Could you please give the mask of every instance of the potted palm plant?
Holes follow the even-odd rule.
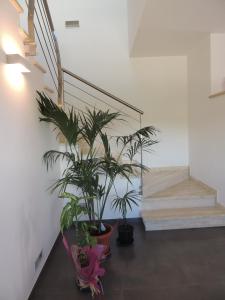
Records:
[[[113,201],[113,206],[114,208],[119,210],[122,215],[123,219],[123,223],[118,226],[118,236],[117,240],[119,244],[124,245],[129,245],[133,243],[133,226],[127,222],[127,214],[128,210],[132,210],[132,206],[134,205],[138,205],[137,201],[139,200],[139,196],[136,191],[132,190],[131,191],[127,191],[122,197],[116,197]]]
[[[132,182],[131,177],[136,174],[134,172],[127,175],[126,180],[126,189],[123,195],[119,196],[115,186],[116,197],[112,203],[113,208],[118,210],[122,214],[123,222],[118,227],[118,236],[117,240],[119,244],[124,245],[129,245],[133,243],[133,232],[134,230],[132,225],[127,222],[127,214],[129,210],[132,210],[133,206],[137,206],[140,199],[140,193],[134,190],[129,190],[129,186],[130,186]],[[152,145],[157,144],[155,143],[159,142],[151,137],[155,135],[156,129],[153,127],[146,127],[148,128],[143,128],[134,133],[130,135],[126,136],[117,137],[117,145],[120,150],[121,156],[128,160],[128,163],[135,165],[135,158],[143,152],[150,152]],[[142,171],[148,171],[148,168],[141,166]]]
[[[52,186],[52,190],[59,189],[60,194],[67,191],[68,188],[73,188],[75,192],[83,197],[85,206],[90,224],[94,225],[96,229],[90,232],[97,238],[97,242],[106,245],[106,254],[110,254],[109,239],[112,232],[112,226],[103,222],[105,207],[111,193],[115,186],[115,182],[118,177],[124,178],[130,180],[131,175],[135,174],[136,170],[145,168],[141,164],[133,161],[125,162],[121,159],[126,153],[129,154],[129,149],[130,141],[133,140],[137,142],[137,149],[141,150],[141,142],[145,148],[144,141],[149,146],[155,142],[150,139],[156,130],[152,127],[146,127],[127,137],[112,137],[107,134],[107,128],[114,122],[121,122],[121,115],[115,112],[96,110],[92,111],[88,109],[83,113],[77,113],[72,107],[67,113],[63,108],[59,107],[49,98],[44,94],[38,92],[38,102],[39,110],[41,114],[40,121],[52,124],[54,125],[54,132],[63,136],[66,143],[66,151],[50,150],[44,154],[43,159],[48,169],[60,160],[66,162],[62,175]],[[122,145],[118,156],[116,157],[112,152],[111,147],[111,143]],[[80,146],[81,142],[86,144],[85,150]]]

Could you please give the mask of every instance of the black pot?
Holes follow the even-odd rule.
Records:
[[[128,245],[132,244],[134,239],[133,238],[133,232],[134,230],[132,225],[128,224],[122,224],[118,226],[118,236],[117,240],[119,244],[124,245]]]

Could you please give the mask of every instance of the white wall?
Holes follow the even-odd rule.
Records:
[[[131,59],[131,63],[133,70],[133,83],[130,85],[136,84],[134,91],[137,100],[136,103],[144,110],[143,125],[152,124],[161,131],[158,134],[159,144],[153,148],[154,151],[149,155],[145,156],[145,164],[151,167],[156,167],[177,166],[188,165],[188,115],[187,92],[187,61],[186,57],[160,57],[156,58],[136,58]]]
[[[39,115],[35,98],[35,89],[42,89],[43,85],[42,74],[33,67],[32,72],[24,76],[9,72],[5,62],[5,55],[1,50],[0,59],[0,131],[1,141],[0,174],[1,199],[0,208],[0,233],[1,237],[0,258],[0,300],[26,300],[59,232],[59,216],[61,204],[55,195],[51,195],[46,191],[52,180],[58,177],[57,169],[48,175],[42,161],[42,155],[46,150],[56,147],[55,139],[46,125],[40,124],[38,119]],[[19,16],[8,0],[2,0],[0,6],[0,47],[9,52],[23,53],[23,46],[18,32]],[[35,259],[43,248],[43,259],[36,273],[34,267]]]
[[[210,62],[211,72],[211,94],[217,93],[225,90],[225,54],[224,56],[225,49],[225,34],[224,34],[215,33],[210,35],[210,49],[211,55],[210,53],[210,58],[211,64]]]
[[[62,6],[60,0],[49,0],[52,16],[60,46],[63,66],[68,69],[145,111],[142,126],[154,124],[160,131],[158,137],[160,144],[155,147],[152,154],[145,157],[145,164],[152,167],[167,166],[188,165],[188,119],[187,96],[187,64],[186,57],[133,58],[129,57],[127,0],[85,0],[67,1],[67,5]],[[80,29],[65,29],[65,20],[76,20],[80,21]],[[114,218],[118,216],[110,208],[110,202],[105,213],[105,217]],[[129,216],[135,217],[139,216],[139,209],[135,209]],[[134,121],[130,126],[138,128]],[[138,188],[140,183],[136,182],[134,187]]]
[[[141,20],[141,19],[143,16],[144,9],[146,4],[146,0],[138,0],[140,1],[132,0],[127,0],[127,9],[128,25],[128,29],[129,45],[130,53],[132,52],[132,48],[133,48],[136,36],[136,35],[138,32]]]
[[[148,0],[145,4],[141,19],[139,20],[138,29],[133,46],[131,54],[136,57],[151,56],[162,56],[169,55],[173,56],[182,55],[187,55],[187,51],[206,33],[225,33],[225,17],[224,13],[225,9],[225,2],[220,0]],[[136,10],[136,17],[138,14],[140,4],[143,0],[127,0],[131,10]],[[133,25],[136,25],[136,19],[133,18],[134,22]]]
[[[60,0],[50,0],[49,3],[52,15],[61,49],[62,62],[65,67],[136,106],[144,111],[143,125],[152,124],[162,131],[159,136],[160,142],[155,151],[146,162],[152,166],[188,165],[188,125],[187,102],[187,78],[186,57],[144,58],[137,59],[129,57],[127,6],[126,0],[87,0],[67,1],[67,5],[62,6]],[[65,29],[64,20],[73,20],[80,19],[80,29]]]
[[[204,182],[218,191],[218,200],[225,205],[225,164],[224,160],[225,146],[225,97],[223,96],[218,98],[210,99],[208,97],[210,93],[211,83],[210,66],[211,50],[210,36],[206,34],[205,38],[199,41],[189,54],[188,59],[189,96],[190,109],[189,110],[190,138],[190,159],[191,175],[196,178]]]

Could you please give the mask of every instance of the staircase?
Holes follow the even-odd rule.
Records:
[[[10,0],[15,9],[21,16],[21,22],[19,31],[24,45],[24,55],[31,65],[43,75],[43,91],[56,101],[59,106],[64,108],[65,111],[71,110],[71,107],[84,114],[87,107],[91,109],[99,109],[120,112],[125,123],[113,125],[109,130],[112,136],[127,135],[141,127],[143,111],[116,96],[68,70],[62,67],[59,48],[47,0],[43,0],[37,1],[33,0],[25,1]],[[216,191],[189,176],[189,167],[174,167],[172,168],[160,168],[150,171],[150,174],[146,174],[142,182],[142,173],[137,173],[136,176],[140,180],[143,191],[143,203],[141,211],[146,230],[176,229],[221,226],[225,226],[225,208],[218,204],[216,198]],[[64,136],[59,135],[59,140],[62,144],[65,142]],[[85,143],[80,145],[84,153],[86,152]],[[101,145],[99,145],[99,153],[101,153]],[[142,164],[142,155],[140,161]]]
[[[154,169],[148,174],[144,176],[143,195],[143,202],[141,212],[146,231],[157,230],[182,229],[192,228],[211,227],[225,226],[225,207],[224,207],[217,203],[217,195],[216,191],[201,182],[194,179],[189,176],[189,171],[188,167],[176,167],[172,168],[162,168]]]
[[[32,68],[37,70],[43,74],[43,84],[42,91],[46,94],[67,112],[72,108],[77,111],[85,114],[86,108],[114,112],[119,112],[124,121],[122,125],[117,123],[107,130],[114,136],[130,134],[140,128],[141,118],[143,111],[122,99],[83,78],[67,69],[63,68],[61,60],[60,51],[57,38],[55,31],[54,24],[48,4],[48,0],[9,0],[13,6],[20,15],[20,21],[18,30],[24,47],[23,52],[24,57]],[[63,138],[59,136],[60,142],[65,142]]]
[[[123,135],[128,135],[140,129],[141,125],[141,119],[144,112],[135,106],[124,100],[114,95],[110,92],[83,78],[62,66],[59,46],[50,10],[48,4],[48,0],[9,0],[16,11],[19,15],[18,21],[18,33],[21,43],[21,52],[24,59],[29,65],[31,70],[40,78],[40,86],[38,90],[43,92],[68,114],[71,110],[75,110],[84,116],[87,115],[87,108],[91,110],[99,110],[120,113],[120,122],[113,123],[106,130],[108,135],[115,137]],[[140,192],[141,181],[142,172],[137,171],[131,179],[134,185],[134,189]],[[101,140],[96,142],[96,155],[100,156],[104,154],[105,150]],[[59,132],[57,138],[63,150],[67,149],[66,141],[62,133]],[[79,147],[84,155],[88,153],[89,147],[82,139],[79,143]],[[110,146],[115,159],[120,157],[116,143],[111,143]],[[142,163],[142,155],[134,163]],[[120,158],[120,163],[128,163],[124,158]]]

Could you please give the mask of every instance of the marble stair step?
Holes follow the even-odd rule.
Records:
[[[159,168],[153,169],[148,173],[144,174],[143,181],[143,193],[144,197],[149,196],[163,190],[167,188],[183,181],[189,178],[189,168],[187,167],[172,167],[170,168]]]
[[[15,0],[10,0],[10,2],[19,14],[22,14],[24,12],[23,8],[20,4],[19,1]]]
[[[156,230],[182,229],[194,228],[211,227],[216,227],[225,226],[225,207],[218,204],[212,207],[190,208],[169,209],[151,210],[153,211],[147,210],[142,210],[142,216],[145,227],[147,231]]]
[[[216,203],[216,191],[204,184],[192,178],[183,181],[182,182],[149,196],[145,196],[143,200],[142,208],[152,210],[162,209],[177,208],[199,207],[203,207],[214,206]]]

